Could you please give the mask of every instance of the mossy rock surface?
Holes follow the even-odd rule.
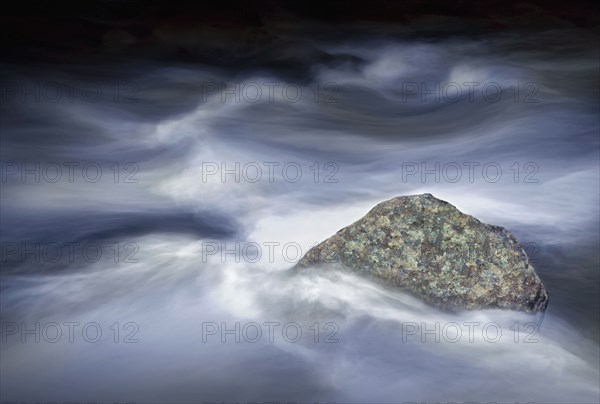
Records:
[[[408,291],[434,306],[451,311],[466,309],[497,308],[530,312],[544,311],[548,303],[548,295],[540,279],[530,264],[524,248],[509,231],[502,227],[482,223],[474,217],[462,213],[456,207],[429,194],[397,197],[377,205],[364,217],[308,251],[294,268],[299,270],[310,267],[322,268],[337,267],[364,274]]]

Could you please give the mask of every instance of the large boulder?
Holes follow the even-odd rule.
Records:
[[[496,308],[531,312],[544,311],[548,303],[548,295],[540,279],[529,262],[523,247],[508,230],[502,227],[483,223],[471,216],[464,214],[452,205],[429,194],[395,197],[376,205],[367,215],[311,249],[296,265],[295,269],[314,267],[320,269],[331,267],[342,268],[373,277],[408,291],[427,302],[442,309],[454,311],[464,309]]]

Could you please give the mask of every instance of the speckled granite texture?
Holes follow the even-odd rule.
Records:
[[[548,295],[540,279],[529,262],[523,247],[508,230],[499,226],[484,224],[472,216],[464,214],[452,205],[429,194],[397,197],[377,205],[364,217],[313,248],[302,258],[294,268],[299,269],[310,267],[324,268],[333,267],[343,268],[379,279],[408,291],[427,302],[442,309],[454,311],[464,309],[497,308],[530,312],[544,311],[548,303]]]

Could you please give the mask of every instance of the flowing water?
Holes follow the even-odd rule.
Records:
[[[598,64],[597,39],[584,31],[566,29],[525,35],[491,35],[475,38],[306,41],[292,49],[304,55],[292,68],[277,70],[241,65],[236,68],[137,61],[112,67],[92,65],[14,71],[8,83],[47,87],[46,101],[22,100],[12,90],[2,108],[2,218],[3,266],[1,284],[2,346],[2,401],[191,402],[213,401],[354,402],[598,402],[599,397]],[[315,269],[302,275],[288,271],[306,250],[366,214],[372,206],[390,197],[428,192],[487,223],[505,226],[521,240],[547,289],[551,300],[544,318],[494,310],[443,313],[407,294],[347,273]],[[50,81],[92,83],[102,96],[95,102],[79,91],[49,103]],[[49,244],[61,246],[62,257],[57,258]],[[79,243],[67,259],[67,243]],[[63,175],[53,183],[57,164]],[[69,178],[68,163],[78,162]],[[464,83],[478,83],[472,93]]]

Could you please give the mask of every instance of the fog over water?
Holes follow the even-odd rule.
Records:
[[[369,35],[327,35],[323,24],[305,22],[306,35],[259,36],[259,44],[244,53],[216,27],[214,49],[186,28],[160,27],[152,32],[158,43],[145,46],[137,30],[115,29],[102,36],[105,58],[60,59],[48,52],[46,63],[27,64],[14,56],[2,64],[1,145],[2,178],[0,235],[2,240],[1,303],[2,328],[1,401],[192,402],[212,401],[357,402],[597,402],[600,398],[599,331],[599,204],[598,35],[593,30],[559,24],[551,29],[439,36],[388,34],[385,27]],[[302,275],[288,271],[308,248],[362,217],[377,203],[393,197],[428,192],[485,222],[506,227],[523,243],[551,298],[540,329],[522,329],[532,318],[520,313],[491,310],[445,314],[407,294],[347,273],[315,269]],[[36,344],[34,336],[9,329],[6,323],[43,327],[51,322],[61,324],[62,336],[53,344],[54,328]],[[263,337],[253,344],[256,326],[237,344],[232,333],[221,342],[221,323],[230,328],[258,323]],[[172,58],[166,50],[175,44],[214,56],[214,60]],[[44,246],[71,243],[94,248],[57,259]],[[80,326],[94,322],[100,326],[103,336],[96,343],[84,340]],[[464,326],[457,338],[449,323],[479,322],[472,339]],[[293,343],[296,327],[282,336],[282,326],[293,323],[303,331],[300,340]],[[484,324],[501,324],[502,337],[496,342],[494,329],[482,334]],[[66,322],[80,322],[70,343]],[[113,50],[138,49],[130,60]],[[61,83],[61,95],[51,103],[55,82]],[[270,340],[267,322],[279,322]],[[70,96],[65,83],[78,83]],[[111,325],[118,322],[118,337]]]

